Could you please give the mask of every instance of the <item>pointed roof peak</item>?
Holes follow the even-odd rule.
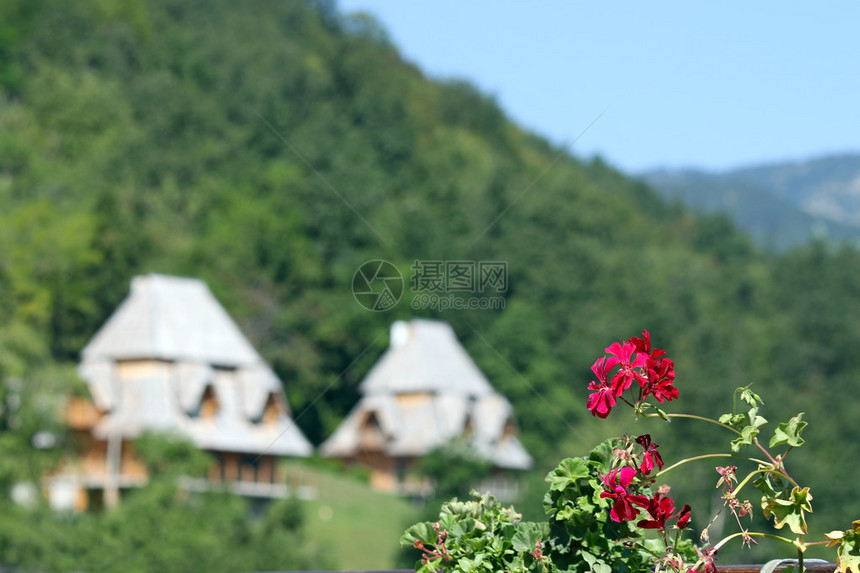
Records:
[[[153,359],[190,361],[230,367],[263,363],[260,357],[202,280],[156,274],[148,274],[132,278],[130,294],[101,328],[82,352],[83,360],[115,360]]]
[[[515,433],[507,435],[508,424],[515,424],[513,408],[506,398],[496,392],[459,342],[453,329],[447,322],[427,319],[394,322],[391,326],[390,346],[360,384],[361,399],[335,433],[320,446],[323,456],[353,458],[364,451],[368,416],[374,415],[383,436],[379,445],[384,455],[397,458],[421,456],[452,439],[466,435],[479,454],[490,460],[498,467],[524,469],[531,466],[532,460]]]
[[[133,440],[145,429],[175,430],[191,438],[197,446],[207,450],[275,455],[309,455],[313,448],[290,417],[281,382],[250,344],[202,280],[151,274],[135,277],[131,282],[131,292],[83,350],[79,371],[88,384],[94,401],[105,414],[92,431],[99,440],[114,434]],[[217,413],[210,417],[200,416],[200,410],[207,392],[217,400]],[[263,421],[270,401],[274,399],[273,418]],[[147,362],[127,368],[121,363],[135,360]]]
[[[408,322],[396,321],[391,326],[390,346],[364,380],[360,388],[363,394],[386,393],[453,393],[474,396],[482,396],[494,392],[490,384],[459,342],[453,329],[447,322],[427,319],[413,319]]]

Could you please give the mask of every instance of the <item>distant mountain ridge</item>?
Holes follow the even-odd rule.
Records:
[[[751,233],[759,243],[768,248],[780,250],[807,243],[814,238],[822,238],[832,242],[860,244],[860,153],[825,156],[808,160],[765,164],[721,172],[690,169],[661,169],[642,173],[640,177],[666,198],[678,200],[694,209],[709,212],[726,212],[744,229]]]

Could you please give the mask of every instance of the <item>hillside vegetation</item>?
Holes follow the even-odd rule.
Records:
[[[847,154],[822,157],[810,160],[759,165],[717,173],[694,170],[656,170],[641,176],[669,200],[679,200],[693,209],[708,212],[724,212],[730,215],[739,227],[749,232],[761,245],[770,250],[781,250],[802,245],[814,239],[857,246],[860,242],[860,203],[857,198],[860,190],[860,154]]]
[[[774,425],[803,409],[811,445],[796,453],[797,478],[817,486],[812,527],[841,528],[860,515],[854,465],[859,456],[860,392],[860,256],[852,249],[833,250],[817,243],[777,256],[765,256],[724,217],[696,217],[598,159],[582,161],[513,125],[493,100],[463,81],[432,82],[402,58],[372,17],[340,15],[329,2],[140,0],[117,3],[100,0],[5,0],[0,6],[0,378],[4,400],[12,380],[36,391],[56,370],[67,374],[81,348],[125,295],[132,275],[154,272],[203,277],[282,379],[299,427],[317,444],[330,434],[357,398],[356,385],[387,345],[389,323],[417,315],[449,320],[490,381],[513,402],[526,446],[537,459],[536,472],[546,472],[561,456],[582,454],[609,431],[651,431],[668,460],[729,439],[706,428],[625,422],[616,416],[599,425],[584,408],[591,365],[608,343],[650,330],[655,343],[675,357],[683,410],[715,415],[730,409],[730,389],[754,382]],[[408,280],[415,260],[507,261],[509,277],[504,310],[412,311]],[[356,303],[349,286],[357,267],[372,258],[394,262],[408,281],[404,300],[388,312],[369,312]],[[671,478],[681,492],[696,489],[703,521],[716,476],[710,463]],[[38,424],[20,425],[6,408],[0,414],[4,451],[26,452]],[[33,470],[3,461],[0,482],[7,486]],[[0,528],[0,562],[19,563],[7,530]]]

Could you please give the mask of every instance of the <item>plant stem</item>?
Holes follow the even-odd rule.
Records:
[[[684,418],[695,419],[711,423],[720,426],[729,430],[739,435],[742,435],[741,432],[730,426],[713,419],[701,416],[689,414],[682,414],[666,414],[667,417],[672,418]],[[659,414],[645,414],[645,417],[660,417]]]
[[[761,460],[732,454],[722,453],[718,453],[714,454],[706,454],[683,459],[670,466],[664,468],[654,475],[658,477],[667,472],[679,466],[692,461],[703,459],[721,457],[726,457],[740,459],[754,462],[759,464],[766,463]]]
[[[756,446],[763,452],[773,465],[774,470],[778,471],[796,487],[800,487],[798,483],[788,474],[783,465],[781,461],[777,461],[759,442],[756,437],[752,440]]]
[[[733,493],[737,494],[736,493],[742,489],[751,478],[755,475],[760,473],[764,474],[765,473],[769,473],[771,470],[767,468],[755,470],[751,472],[734,488]]]
[[[779,536],[771,534],[758,532],[747,532],[747,535],[752,536],[776,539],[792,545],[797,546],[795,541]],[[742,536],[745,532],[737,532],[720,540],[714,547],[715,550],[718,550],[727,542],[735,537]]]

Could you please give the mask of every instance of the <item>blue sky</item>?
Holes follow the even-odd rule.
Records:
[[[467,79],[495,98],[513,120],[561,145],[569,143],[603,112],[599,120],[570,147],[574,154],[585,158],[597,154],[629,173],[660,166],[721,169],[763,162],[803,159],[831,153],[860,151],[860,3],[830,1],[816,2],[616,2],[469,0],[338,0],[343,12],[367,11],[382,23],[406,60],[415,63],[431,77]]]

